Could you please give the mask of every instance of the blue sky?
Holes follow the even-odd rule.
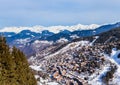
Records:
[[[94,23],[97,24],[112,23],[120,21],[120,0],[0,0],[0,27],[13,26],[28,26],[41,25],[45,26],[58,25],[72,25],[80,23],[81,24],[90,24]]]

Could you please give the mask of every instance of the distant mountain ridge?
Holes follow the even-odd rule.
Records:
[[[53,45],[54,43],[60,43],[61,42],[61,43],[64,43],[64,42],[71,42],[73,40],[77,38],[80,38],[80,37],[88,37],[88,36],[93,36],[93,35],[96,35],[110,30],[118,27],[120,27],[120,22],[119,23],[115,23],[115,24],[108,24],[108,25],[99,26],[99,27],[97,26],[98,28],[95,28],[95,26],[94,25],[91,25],[91,27],[94,27],[94,28],[91,28],[89,27],[89,29],[84,29],[84,28],[81,28],[81,30],[78,28],[79,26],[73,26],[73,27],[77,27],[77,29],[76,28],[72,28],[72,30],[74,29],[74,31],[67,30],[67,29],[61,28],[61,30],[59,29],[58,31],[57,28],[55,28],[55,25],[54,28],[52,29],[52,27],[49,28],[49,30],[43,29],[41,31],[38,30],[38,32],[33,32],[34,31],[28,30],[27,28],[21,30],[23,30],[17,33],[14,33],[14,32],[8,32],[8,31],[14,31],[15,28],[12,29],[11,27],[9,30],[7,30],[8,28],[6,29],[7,31],[5,32],[5,29],[4,32],[0,32],[0,35],[4,35],[6,38],[7,39],[7,42],[10,46],[15,46],[21,49],[21,50],[25,50],[26,51],[25,49],[27,49],[27,52],[28,50],[34,50],[39,47],[39,44],[38,44],[38,47],[36,47],[36,43],[34,44],[35,41],[40,41],[40,44],[42,44],[42,47],[41,47],[43,49],[44,47],[46,47],[46,42],[47,42],[47,46],[51,45],[51,44],[49,44],[49,42],[53,42]],[[54,31],[54,29],[56,29],[57,31],[55,32],[60,31],[57,33],[51,32],[50,30],[53,30]],[[35,30],[40,28],[37,28],[35,29],[34,27],[32,28],[30,28],[34,30],[35,29]],[[83,26],[83,27],[87,27],[87,26]],[[3,29],[1,30],[0,31],[3,31]],[[59,27],[59,26],[56,26],[56,27]],[[17,28],[16,28],[16,31],[17,31]],[[79,29],[78,31],[77,29]],[[84,29],[83,31],[82,29]],[[36,48],[34,48],[35,46]],[[72,27],[72,26],[71,27]],[[82,27],[82,26],[81,26]],[[64,29],[64,30],[63,30]],[[75,30],[76,29],[76,30]],[[42,41],[42,42],[41,42]],[[40,46],[41,46],[41,45]]]
[[[55,41],[61,38],[62,37],[64,37],[70,40],[70,36],[74,35],[81,36],[79,37],[84,36],[89,36],[101,33],[105,31],[107,31],[113,28],[119,27],[120,25],[120,23],[116,23],[114,24],[110,24],[101,26],[99,25],[94,24],[90,25],[82,25],[80,24],[72,26],[58,26],[44,27],[40,26],[28,27],[22,27],[16,28],[18,27],[12,27],[4,28],[0,30],[0,34],[4,35],[6,37],[10,38],[14,39],[12,38],[17,39],[15,38],[21,39],[35,37],[33,38],[39,37],[40,40],[47,40],[51,41],[49,40]],[[57,38],[54,38],[55,37]]]
[[[87,25],[77,24],[79,25],[67,26],[60,26],[62,25],[56,26],[50,26],[48,27],[40,26],[26,27],[6,27],[0,30],[0,32],[10,32],[19,33],[24,30],[29,30],[33,32],[40,33],[45,30],[48,30],[49,32],[58,33],[62,31],[67,30],[71,32],[75,31],[76,30],[87,30],[94,29],[100,27],[100,25],[95,24]]]

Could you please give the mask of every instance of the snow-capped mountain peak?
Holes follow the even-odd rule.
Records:
[[[95,24],[87,25],[77,24],[79,25],[67,26],[60,26],[62,25],[56,26],[52,26],[48,27],[40,26],[26,27],[4,27],[4,28],[0,30],[0,32],[13,32],[18,33],[24,30],[29,30],[33,32],[40,33],[44,30],[47,30],[54,33],[59,33],[60,31],[67,30],[72,32],[78,30],[87,30],[94,29],[100,27],[100,25]]]

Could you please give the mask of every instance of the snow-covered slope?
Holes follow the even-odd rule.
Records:
[[[86,30],[95,29],[101,26],[96,24],[87,25],[77,24],[79,25],[69,26],[52,26],[48,27],[40,26],[26,27],[6,27],[0,30],[0,32],[13,32],[18,33],[24,30],[30,30],[30,31],[39,33],[43,31],[43,30],[47,30],[54,33],[59,33],[61,31],[68,30],[72,32],[76,30]]]

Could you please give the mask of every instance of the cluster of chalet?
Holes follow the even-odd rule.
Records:
[[[118,47],[119,50],[120,44],[115,42],[114,43],[104,44],[104,45],[99,44],[92,46],[87,45],[85,46],[81,46],[81,45],[76,48],[75,48],[71,50],[71,49],[64,53],[54,55],[54,56],[49,58],[48,60],[44,62],[42,66],[43,66],[44,70],[51,75],[50,77],[52,81],[53,80],[54,80],[62,84],[69,85],[87,85],[87,80],[89,79],[88,76],[89,76],[95,72],[97,68],[98,69],[101,69],[103,65],[105,65],[104,53],[110,54],[111,53],[111,49],[115,47]],[[83,76],[84,74],[84,78]]]

